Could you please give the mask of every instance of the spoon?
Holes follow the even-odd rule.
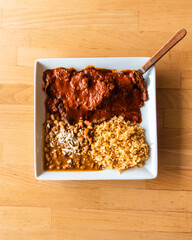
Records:
[[[183,28],[178,31],[178,32],[174,34],[170,40],[167,40],[169,41],[151,57],[140,69],[137,70],[143,75],[146,72],[159,60],[173,47],[182,39],[184,38],[187,33],[186,29]]]

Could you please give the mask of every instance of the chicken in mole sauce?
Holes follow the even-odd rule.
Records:
[[[122,116],[126,119],[139,124],[142,121],[140,108],[141,108],[148,97],[144,80],[142,76],[138,71],[126,70],[119,72],[113,70],[103,69],[99,69],[89,65],[87,68],[77,71],[72,68],[68,69],[64,68],[59,68],[46,70],[43,74],[43,78],[45,85],[46,100],[45,103],[47,111],[51,113],[59,112],[61,117],[67,122],[78,122],[80,118],[94,122],[108,119],[115,115]]]

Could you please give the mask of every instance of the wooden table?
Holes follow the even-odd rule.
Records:
[[[141,1],[111,0],[78,0],[63,1],[47,0],[9,0],[5,1],[1,0],[0,5],[0,170],[0,240],[20,239],[35,240],[43,239],[50,240],[83,240],[87,239],[118,240],[136,239],[143,240],[169,240],[192,239],[192,66],[192,28],[191,24],[192,2],[188,0],[154,0]],[[47,57],[92,57],[131,56],[150,56],[170,38],[176,31],[184,26],[188,32],[186,38],[167,54],[157,65],[157,92],[159,159],[159,175],[155,180],[141,181],[83,181],[59,182],[37,181],[34,176],[33,149],[34,145],[33,140],[34,90],[33,75],[35,59]]]

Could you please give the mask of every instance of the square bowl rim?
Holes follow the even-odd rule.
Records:
[[[153,173],[149,172],[148,177],[142,178],[143,177],[125,178],[119,178],[107,177],[98,178],[97,176],[90,178],[84,177],[78,178],[74,178],[70,179],[63,178],[61,173],[67,173],[65,172],[52,172],[44,171],[40,174],[37,174],[38,171],[37,166],[37,158],[36,154],[37,150],[36,133],[37,119],[37,111],[36,107],[37,101],[36,96],[37,98],[37,79],[36,75],[38,70],[38,64],[44,64],[48,62],[51,62],[59,60],[60,61],[69,59],[72,60],[82,60],[80,59],[89,60],[97,60],[101,59],[103,60],[107,60],[112,59],[110,60],[127,59],[145,59],[145,61],[149,59],[149,57],[99,57],[93,58],[40,58],[35,60],[34,79],[34,159],[35,175],[36,179],[41,180],[134,180],[138,179],[139,180],[144,179],[153,179],[157,177],[158,171],[158,159],[157,138],[157,122],[156,125],[156,164],[155,169]],[[149,71],[153,73],[155,81],[156,83],[156,75],[155,77],[156,70],[154,65]],[[156,86],[154,90],[155,92],[155,106],[156,104]],[[86,172],[81,172],[81,176],[84,173],[89,172],[94,173],[90,171],[84,171]],[[155,121],[157,121],[156,112],[155,113]],[[108,171],[112,171],[110,170],[103,170],[102,172]],[[51,173],[48,177],[47,173]],[[57,175],[57,177],[52,177],[55,176]],[[57,67],[61,67],[63,66],[59,66]],[[70,172],[73,173],[75,172]]]

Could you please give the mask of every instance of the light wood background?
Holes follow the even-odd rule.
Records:
[[[65,1],[49,0],[0,0],[0,240],[7,240],[35,240],[43,239],[50,240],[93,240],[97,239],[108,240],[125,240],[129,239],[142,240],[169,240],[192,239],[192,40],[192,0],[147,0],[143,1],[139,0],[131,1],[127,0],[75,0]],[[53,57],[92,57],[127,56],[150,56],[170,38],[176,31],[183,27],[187,28],[188,35],[164,57],[157,65],[158,138],[159,144],[159,175],[155,180],[141,181],[85,181],[57,182],[37,181],[34,176],[33,151],[33,128],[34,100],[33,96],[34,88],[33,80],[34,62],[36,58]]]

